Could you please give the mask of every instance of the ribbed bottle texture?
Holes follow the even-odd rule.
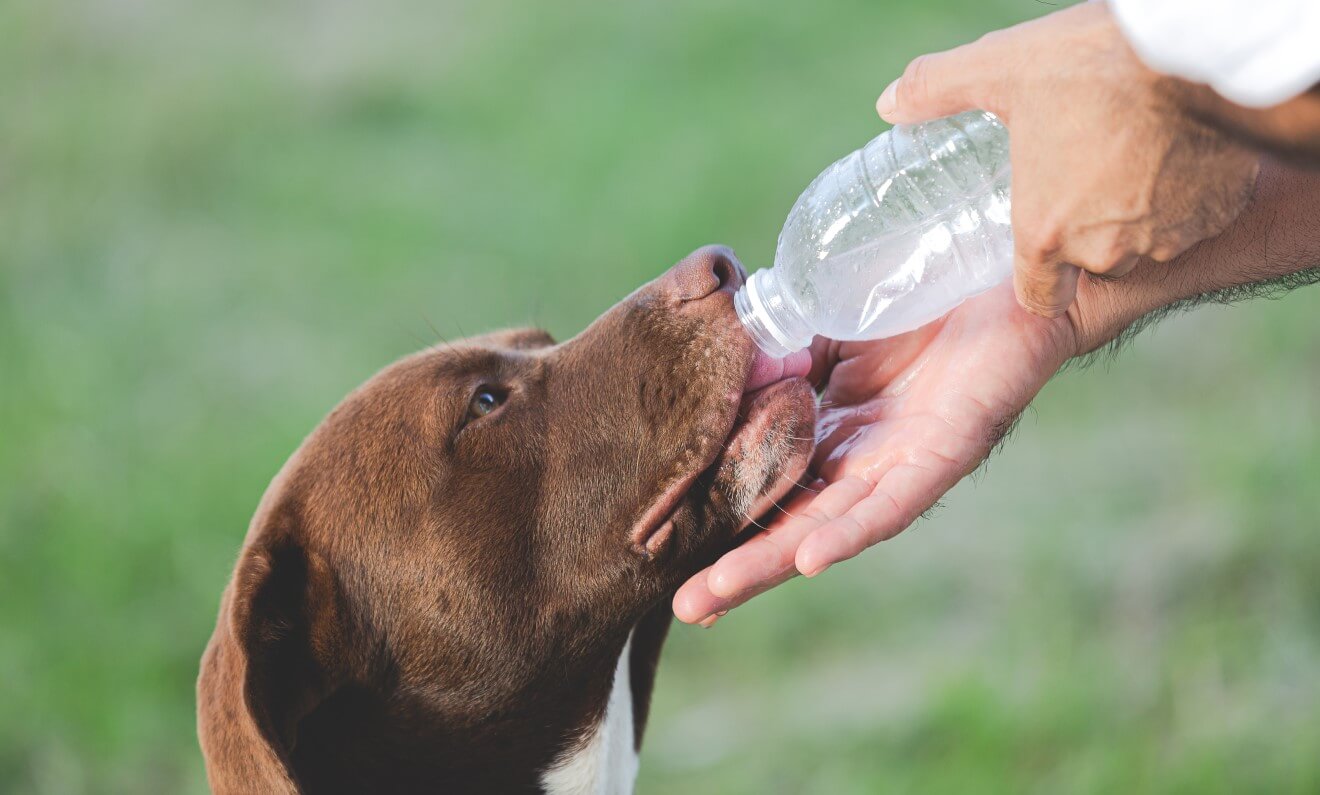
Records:
[[[734,301],[747,330],[767,353],[780,356],[808,345],[815,334],[841,340],[876,339],[910,331],[948,312],[962,301],[1003,281],[1012,271],[1008,134],[993,114],[974,112],[918,125],[896,127],[824,170],[798,198],[780,235],[773,268],[753,275]]]

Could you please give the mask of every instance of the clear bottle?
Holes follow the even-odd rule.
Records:
[[[798,198],[779,237],[774,266],[754,273],[735,297],[736,312],[752,337],[767,354],[781,357],[807,346],[816,334],[839,340],[879,339],[909,331],[939,317],[967,299],[1003,281],[1012,272],[1013,250],[1010,220],[1010,175],[1007,131],[992,114],[976,111],[917,125],[897,126],[824,170]]]

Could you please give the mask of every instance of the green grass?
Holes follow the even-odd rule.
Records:
[[[768,3],[739,0],[652,2],[132,2],[0,3],[0,792],[201,792],[205,785],[193,730],[192,683],[224,583],[254,504],[281,461],[333,403],[381,365],[436,338],[531,322],[565,336],[691,249],[712,240],[733,244],[751,266],[767,264],[786,208],[819,168],[880,130],[870,103],[909,57],[1048,10],[1030,0]],[[1320,291],[1230,310],[1205,310],[1163,325],[1110,367],[1064,376],[1049,386],[1009,447],[977,482],[959,486],[936,516],[897,540],[812,582],[795,582],[732,614],[711,631],[676,628],[664,663],[639,788],[642,793],[1315,792],[1320,782],[1320,326]]]

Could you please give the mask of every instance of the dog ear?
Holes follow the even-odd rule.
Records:
[[[332,690],[333,678],[327,664],[340,644],[336,586],[326,562],[286,537],[267,540],[249,552],[236,573],[236,598],[232,615],[234,632],[247,659],[244,687],[245,702],[265,737],[278,750],[291,751],[296,738],[296,724]]]
[[[220,792],[297,792],[296,778],[291,765],[299,722],[336,688],[342,637],[340,600],[335,579],[322,557],[310,552],[289,534],[276,531],[259,535],[242,553],[222,611],[221,624],[205,658],[199,688],[201,733],[213,790]]]

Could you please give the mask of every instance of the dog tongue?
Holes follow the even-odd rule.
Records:
[[[805,349],[797,351],[783,358],[772,357],[757,348],[753,365],[744,391],[748,393],[785,379],[795,377],[804,377],[809,373],[811,366],[810,350]]]

